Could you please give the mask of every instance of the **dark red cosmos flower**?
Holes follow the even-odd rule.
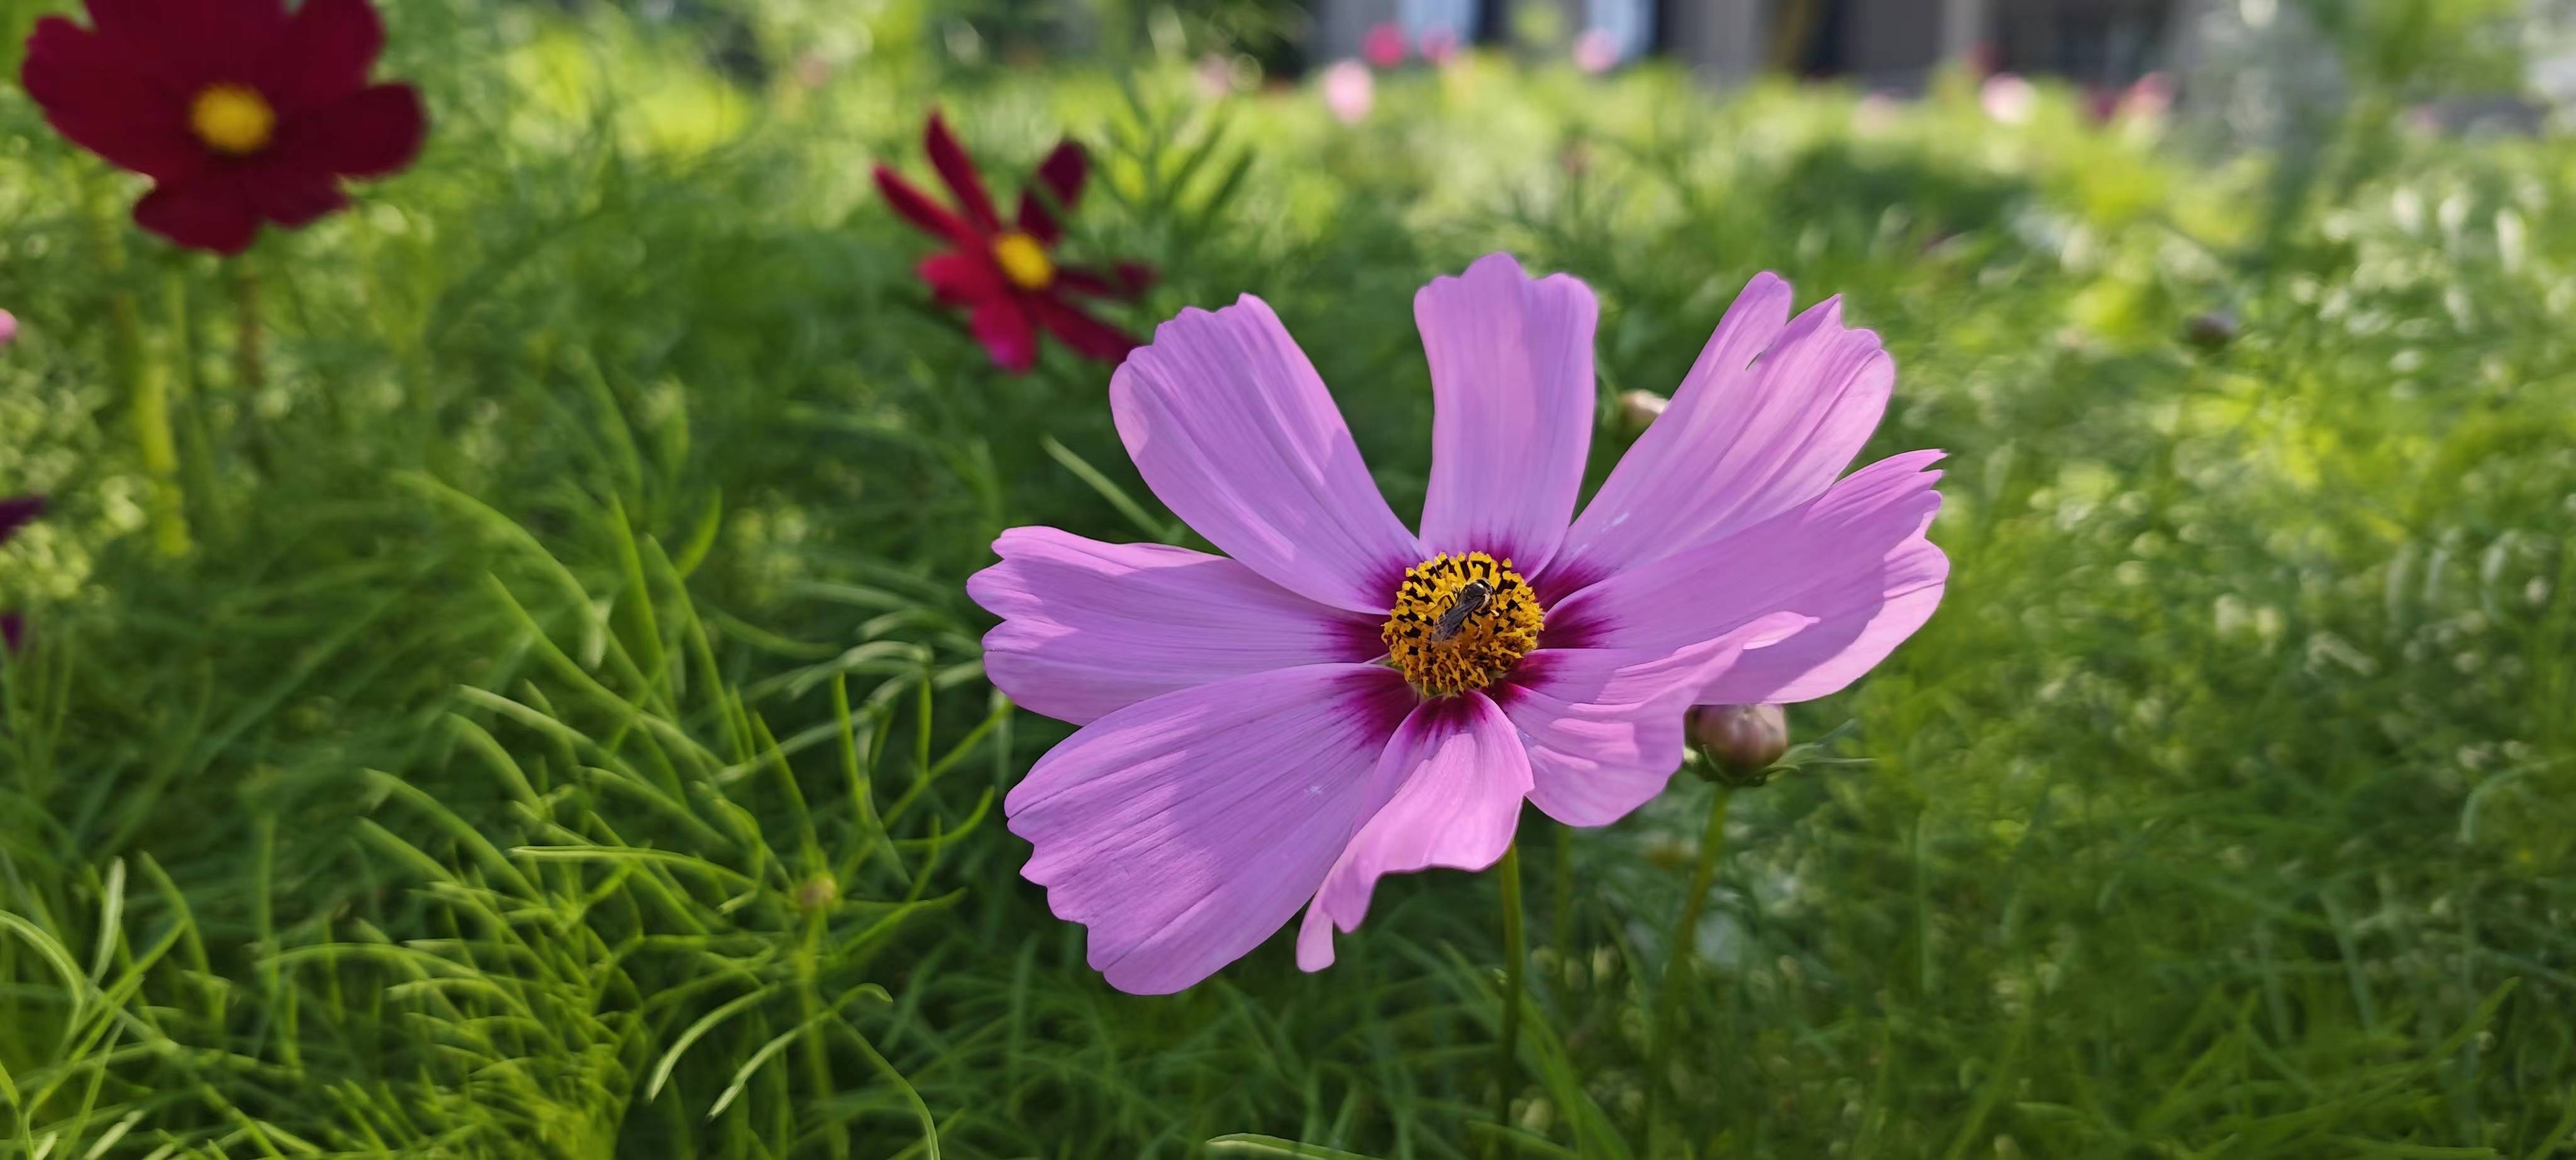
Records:
[[[39,496],[0,498],[0,545],[5,545],[21,527],[42,513],[46,502]],[[13,652],[19,647],[22,634],[21,618],[14,612],[0,612],[0,647]]]
[[[922,261],[916,270],[942,302],[969,310],[972,332],[999,366],[1025,372],[1035,361],[1040,326],[1081,355],[1116,365],[1139,344],[1132,336],[1084,313],[1073,301],[1079,297],[1133,299],[1152,283],[1153,271],[1139,264],[1120,264],[1106,272],[1056,263],[1051,253],[1063,233],[1049,205],[1032,191],[1023,191],[1014,225],[1004,225],[974,166],[938,114],[932,114],[925,130],[925,151],[963,213],[952,212],[881,164],[874,178],[892,207],[910,222],[953,247]],[[1065,213],[1075,208],[1087,175],[1087,160],[1079,145],[1065,140],[1038,167],[1037,178]]]
[[[408,166],[422,143],[426,120],[418,94],[410,85],[367,83],[385,37],[379,16],[367,0],[303,0],[290,15],[283,0],[86,0],[94,30],[57,15],[39,21],[29,42],[21,80],[57,131],[115,165],[153,178],[156,187],[133,210],[137,223],[182,245],[233,255],[247,248],[263,220],[294,229],[348,205],[340,179],[384,176]]]

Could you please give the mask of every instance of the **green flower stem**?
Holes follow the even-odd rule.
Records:
[[[1498,866],[1502,898],[1502,919],[1506,961],[1501,1032],[1496,1059],[1495,1123],[1507,1133],[1509,1129],[1511,1099],[1517,1084],[1517,1048],[1525,983],[1526,937],[1524,928],[1522,886],[1516,841],[1508,846]],[[1503,1132],[1488,1138],[1488,1157],[1500,1155]]]
[[[1725,826],[1733,791],[1728,785],[1717,784],[1714,791],[1684,905],[1669,941],[1665,973],[1647,1027],[1650,1045],[1646,1090],[1647,1155],[1654,1155],[1660,1096],[1669,1079],[1674,1013],[1690,965],[1691,953],[1722,850]]]
[[[84,187],[86,206],[101,267],[111,273],[116,285],[109,302],[112,369],[126,395],[130,422],[150,492],[147,503],[155,544],[165,556],[180,557],[192,551],[168,396],[168,369],[146,345],[140,305],[126,272],[126,262],[107,183],[93,172]]]

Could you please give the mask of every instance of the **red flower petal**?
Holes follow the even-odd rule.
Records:
[[[44,109],[50,123],[68,139],[117,166],[163,180],[183,179],[207,164],[207,153],[188,128],[185,99],[160,87],[154,61],[104,34],[88,31],[60,16],[41,19],[29,41],[20,79],[31,97]]]
[[[280,169],[265,173],[244,175],[239,182],[241,195],[257,215],[286,228],[300,228],[330,213],[346,208],[350,200],[339,188],[337,179],[326,172]]]
[[[986,301],[974,309],[971,320],[971,327],[976,338],[983,345],[997,365],[1014,372],[1025,372],[1034,364],[1037,347],[1036,334],[1026,310],[1016,298],[1005,296]]]
[[[1088,267],[1060,266],[1057,271],[1057,283],[1069,292],[1086,296],[1130,300],[1138,297],[1156,281],[1156,272],[1149,266],[1136,263],[1121,263],[1106,273]]]
[[[365,88],[294,120],[278,143],[277,152],[293,158],[298,164],[327,173],[361,178],[385,176],[406,167],[416,157],[425,136],[426,118],[417,91],[409,85],[391,84]]]
[[[259,84],[285,115],[345,98],[366,87],[368,76],[386,40],[381,18],[369,0],[302,0],[280,38],[268,49],[259,71]]]
[[[1140,344],[1128,334],[1093,318],[1068,304],[1046,297],[1031,299],[1030,305],[1038,320],[1061,341],[1080,355],[1114,365],[1120,363]]]
[[[21,528],[41,515],[47,506],[45,498],[38,495],[23,495],[14,497],[0,498],[0,544],[5,544]]]
[[[952,241],[963,247],[981,249],[986,243],[986,238],[966,222],[930,199],[926,194],[880,164],[874,171],[875,181],[891,207],[918,228]]]
[[[927,283],[942,302],[960,306],[975,306],[1006,293],[1006,284],[990,260],[978,254],[951,251],[935,255],[922,261],[916,268],[918,275]]]
[[[135,206],[134,217],[138,225],[181,245],[233,256],[247,249],[256,233],[258,220],[251,206],[223,184],[203,181],[158,186]]]
[[[1067,140],[1059,144],[1040,165],[1036,174],[1037,182],[1053,199],[1055,207],[1069,214],[1076,208],[1087,174],[1087,157],[1077,143]],[[1052,246],[1061,237],[1061,229],[1045,199],[1034,188],[1023,192],[1018,211],[1019,229]]]
[[[937,113],[932,113],[925,130],[925,148],[933,165],[971,222],[988,234],[1001,230],[1000,218],[971,160]]]
[[[282,0],[88,0],[87,8],[100,34],[159,62],[164,83],[184,96],[214,81],[255,82],[251,71],[288,28],[289,18]]]

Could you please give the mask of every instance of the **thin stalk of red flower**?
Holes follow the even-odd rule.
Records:
[[[264,337],[259,311],[259,284],[257,274],[245,256],[225,262],[230,274],[238,331],[236,351],[236,387],[243,397],[242,406],[253,406],[253,397],[265,384]]]
[[[167,367],[152,357],[146,346],[139,302],[124,272],[126,259],[116,225],[111,193],[100,174],[86,174],[84,197],[101,268],[108,271],[116,288],[108,305],[114,348],[109,357],[120,384],[125,390],[138,453],[150,486],[150,516],[156,544],[165,556],[186,556],[192,547],[178,471],[178,457],[170,419],[167,388]]]
[[[1733,790],[1723,783],[1716,784],[1688,891],[1670,939],[1664,976],[1647,1024],[1650,1045],[1645,1100],[1646,1155],[1653,1155],[1658,1131],[1658,1109],[1662,1090],[1669,1080],[1673,1012],[1689,970],[1692,949],[1723,846],[1725,825]]]
[[[210,529],[219,540],[224,536],[223,512],[218,504],[212,455],[215,444],[196,361],[197,327],[189,306],[186,276],[174,268],[163,276],[165,321],[171,346],[170,364],[176,369],[172,386],[184,420],[179,429],[182,471],[187,500],[193,501],[192,521],[199,527]]]
[[[1512,1096],[1517,1088],[1517,1046],[1525,988],[1526,937],[1524,929],[1522,885],[1516,840],[1508,846],[1497,868],[1502,897],[1502,918],[1505,960],[1504,1007],[1496,1063],[1495,1121],[1500,1131],[1488,1137],[1487,1157],[1500,1157],[1504,1136],[1510,1132]]]

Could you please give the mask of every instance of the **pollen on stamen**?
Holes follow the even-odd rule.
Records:
[[[1544,616],[1528,584],[1513,570],[1511,562],[1479,551],[1456,555],[1442,553],[1409,569],[1400,583],[1392,611],[1382,631],[1390,660],[1416,689],[1428,696],[1442,696],[1485,687],[1509,672],[1513,665],[1536,647]],[[1454,636],[1435,640],[1440,620],[1459,606],[1461,593],[1471,581],[1481,581],[1491,589],[1483,604],[1466,615]]]

